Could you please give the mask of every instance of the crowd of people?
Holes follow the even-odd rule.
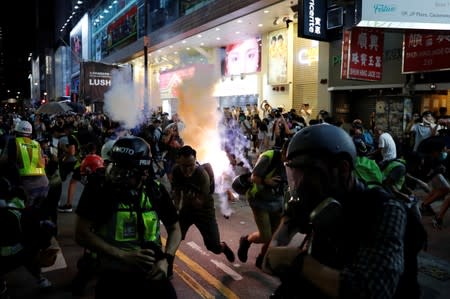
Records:
[[[280,278],[280,285],[271,298],[299,298],[299,286],[304,286],[301,293],[320,298],[336,297],[419,298],[420,292],[417,281],[417,263],[406,258],[421,250],[422,241],[409,242],[409,211],[418,205],[413,191],[419,186],[428,192],[415,217],[432,215],[434,228],[442,228],[444,215],[450,203],[450,187],[447,170],[446,120],[435,121],[431,113],[424,111],[421,120],[408,127],[410,151],[399,152],[398,143],[385,128],[378,126],[366,128],[360,119],[354,119],[348,132],[323,109],[314,119],[309,105],[303,105],[298,113],[293,109],[273,108],[265,100],[261,106],[232,107],[224,108],[220,129],[223,149],[228,155],[234,179],[226,191],[229,199],[234,201],[236,196],[245,197],[252,211],[257,230],[243,233],[236,253],[241,262],[247,262],[249,248],[253,243],[262,245],[255,264],[260,270]],[[7,293],[6,279],[8,272],[25,264],[43,289],[52,285],[40,272],[40,267],[54,263],[58,249],[55,244],[58,234],[58,212],[72,212],[75,192],[79,182],[84,185],[76,210],[75,240],[84,249],[83,260],[90,259],[90,266],[80,269],[73,286],[74,293],[82,291],[94,271],[97,278],[95,298],[107,298],[113,296],[136,298],[143,292],[158,292],[163,298],[176,298],[177,294],[171,282],[177,249],[193,224],[200,230],[206,249],[216,254],[223,254],[231,264],[235,259],[234,251],[221,239],[215,211],[215,196],[210,184],[214,179],[197,159],[197,150],[184,142],[181,132],[186,125],[178,116],[161,112],[153,114],[146,124],[127,130],[120,123],[100,113],[46,115],[2,113],[0,120],[1,209],[13,206],[22,213],[23,225],[34,222],[26,238],[1,240],[0,295]],[[290,241],[296,232],[306,235],[302,244],[292,245]],[[445,200],[436,215],[430,205],[437,200]],[[161,243],[160,222],[167,231],[167,243]],[[61,198],[63,183],[68,180],[66,198]]]

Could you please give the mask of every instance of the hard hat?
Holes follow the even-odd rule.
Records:
[[[88,174],[96,172],[97,169],[102,168],[104,167],[104,163],[103,159],[99,156],[95,154],[88,154],[83,160],[80,166],[80,173],[83,175],[88,175]]]
[[[17,123],[15,127],[15,132],[25,135],[31,135],[32,133],[32,126],[30,122],[23,120],[22,120],[18,122]]]

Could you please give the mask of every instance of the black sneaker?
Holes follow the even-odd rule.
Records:
[[[443,228],[443,219],[438,218],[435,216],[434,218],[433,216],[432,223],[433,227],[440,230]]]
[[[240,261],[245,263],[247,261],[248,257],[248,251],[250,247],[251,243],[248,241],[247,236],[243,236],[240,238],[238,251],[237,253]]]
[[[222,242],[223,253],[224,253],[226,257],[229,262],[234,262],[235,260],[235,256],[233,252],[225,242]]]
[[[264,255],[260,254],[259,254],[256,259],[255,265],[257,268],[262,269],[262,264],[264,259]]]
[[[69,213],[73,211],[72,206],[73,205],[68,204],[63,205],[58,207],[58,211],[61,212]]]
[[[422,203],[420,207],[420,211],[422,216],[434,216],[435,214],[435,212],[434,211],[430,205],[425,205]]]

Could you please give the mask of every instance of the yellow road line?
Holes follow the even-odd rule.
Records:
[[[239,299],[239,297],[230,289],[213,276],[205,269],[179,250],[176,251],[176,256],[186,264],[187,264],[190,269],[198,274],[208,283],[214,287],[228,299]],[[164,246],[167,240],[161,237]]]
[[[206,299],[214,299],[215,297],[211,294],[204,288],[191,276],[186,272],[181,270],[175,263],[174,266],[174,272],[183,280],[184,280],[187,285],[188,285],[203,298]]]

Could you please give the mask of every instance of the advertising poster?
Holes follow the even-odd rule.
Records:
[[[222,56],[221,63],[222,67],[221,70],[223,76],[228,76],[246,74],[253,73],[261,71],[261,38],[258,36],[231,44],[221,48]]]
[[[287,29],[281,29],[276,31],[270,32],[268,36],[269,41],[268,56],[268,84],[274,85],[281,84],[287,84],[288,48]]]
[[[137,6],[132,6],[131,8],[118,18],[107,26],[107,45],[108,51],[127,45],[137,40]]]
[[[402,73],[411,73],[435,71],[450,70],[450,61],[449,57],[450,53],[450,33],[444,34],[443,32],[439,33],[414,31],[415,32],[409,32],[404,34],[403,49]]]
[[[80,61],[82,61],[82,34],[81,27],[78,28],[80,29],[71,34],[70,38],[71,56],[72,73],[76,73],[80,68]]]

